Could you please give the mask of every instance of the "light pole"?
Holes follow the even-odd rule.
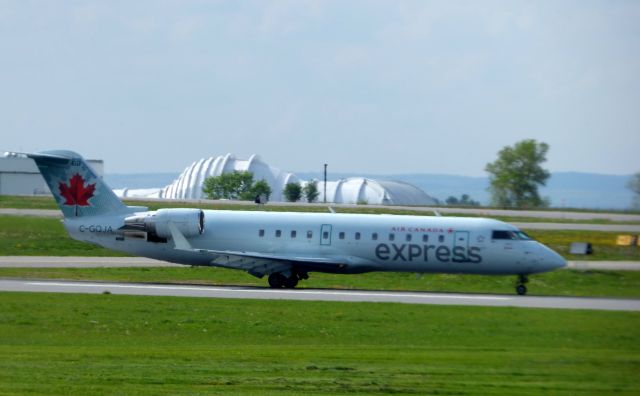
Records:
[[[323,202],[326,203],[327,201],[327,165],[325,162],[324,167],[324,196],[323,194],[324,199]]]

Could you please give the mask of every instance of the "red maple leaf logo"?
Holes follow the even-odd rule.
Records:
[[[69,185],[60,181],[59,185],[60,193],[65,199],[64,205],[90,206],[88,199],[94,196],[95,183],[84,186],[85,181],[80,174],[75,174],[69,181]]]

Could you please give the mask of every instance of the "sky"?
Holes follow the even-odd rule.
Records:
[[[628,175],[640,170],[640,1],[405,1],[401,0],[331,1],[144,1],[0,1],[0,151],[31,151],[69,148],[88,158],[105,160],[105,173],[179,172],[196,159],[232,153],[242,158],[256,153],[273,166],[290,171],[320,171],[326,162],[330,171],[385,174],[434,173],[483,176],[485,164],[495,160],[499,149],[527,138],[550,144],[545,167],[552,172],[573,171]]]

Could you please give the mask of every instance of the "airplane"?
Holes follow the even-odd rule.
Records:
[[[516,293],[524,296],[529,275],[563,267],[567,264],[559,254],[531,238],[514,226],[493,219],[453,217],[324,213],[306,213],[205,210],[194,208],[171,208],[149,211],[146,207],[126,206],[77,153],[65,149],[24,154],[34,160],[55,198],[64,216],[64,226],[72,238],[130,254],[187,265],[222,267],[241,270],[259,278],[266,277],[271,288],[293,288],[312,272],[355,274],[375,271],[501,275],[517,275]]]

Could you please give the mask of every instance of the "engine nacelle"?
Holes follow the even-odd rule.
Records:
[[[176,227],[185,237],[196,236],[204,233],[204,212],[199,209],[161,209],[154,212],[149,212],[142,215],[133,216],[125,218],[125,230],[131,230],[142,231],[161,238],[171,238],[171,233],[168,226],[169,222],[173,223]]]

